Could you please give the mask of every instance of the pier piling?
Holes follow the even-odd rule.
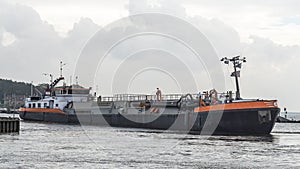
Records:
[[[4,133],[19,132],[20,126],[20,122],[19,118],[14,118],[0,117],[0,133]]]

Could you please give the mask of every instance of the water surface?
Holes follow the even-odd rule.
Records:
[[[41,123],[27,122],[21,121],[21,130],[19,134],[4,134],[0,135],[0,168],[95,168],[201,168],[300,168],[300,123],[277,123],[271,135],[262,137],[254,136],[205,136],[180,134],[151,130],[101,127],[93,126],[67,125],[48,123]]]

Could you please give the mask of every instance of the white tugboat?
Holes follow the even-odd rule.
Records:
[[[73,102],[87,102],[89,97],[90,97],[89,92],[90,94],[90,88],[84,88],[78,85],[65,86],[55,87],[60,81],[64,79],[63,77],[60,77],[49,85],[50,87],[45,90],[43,96],[33,96],[26,99],[24,107],[19,109],[20,117],[25,120],[47,121],[52,122],[69,122],[68,119],[62,117],[68,116],[64,110],[68,107],[72,106]]]

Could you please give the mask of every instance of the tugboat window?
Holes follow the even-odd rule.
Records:
[[[32,108],[35,108],[36,106],[34,102],[32,105]]]
[[[55,101],[51,100],[49,102],[49,108],[53,108],[54,104],[54,102]]]
[[[56,104],[56,107],[58,107],[58,104]]]
[[[28,104],[28,108],[31,108],[31,104]]]
[[[40,108],[41,108],[41,103],[37,103],[37,107]]]

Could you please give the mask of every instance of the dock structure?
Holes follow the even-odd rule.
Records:
[[[2,117],[0,117],[0,133],[6,133],[19,132],[20,128],[20,119],[18,118]]]
[[[294,120],[288,119],[284,117],[280,116],[278,116],[276,120],[276,122],[281,123],[300,123],[300,120]]]

